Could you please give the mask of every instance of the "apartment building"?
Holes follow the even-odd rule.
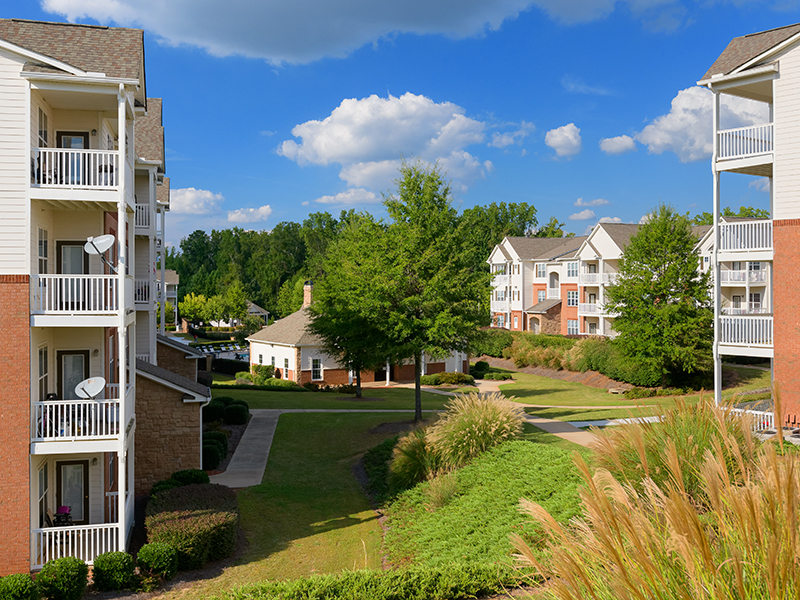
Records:
[[[8,19],[0,21],[0,237],[0,331],[4,332],[0,381],[5,393],[0,408],[0,505],[5,515],[0,543],[0,575],[40,568],[49,559],[70,555],[91,562],[99,553],[127,548],[133,517],[134,482],[177,464],[199,466],[199,406],[209,398],[208,389],[157,365],[158,341],[155,330],[156,268],[163,248],[164,214],[168,208],[168,183],[164,177],[163,133],[160,99],[147,98],[142,30]],[[151,438],[165,437],[179,415],[168,403],[178,401],[198,417],[191,440],[175,439],[196,449],[196,457],[175,456],[141,469],[134,465],[142,451],[134,443],[138,430]],[[146,376],[151,392],[141,398],[136,372]],[[151,408],[139,415],[137,401]]]
[[[714,226],[710,243],[710,265],[715,275],[714,296],[715,324],[714,354],[715,370],[715,399],[720,402],[722,385],[721,364],[725,355],[771,358],[773,381],[780,385],[787,421],[795,425],[800,418],[800,350],[798,335],[796,294],[791,283],[795,260],[800,249],[800,203],[797,198],[800,176],[797,154],[800,146],[800,118],[796,110],[800,79],[800,23],[789,26],[734,38],[698,83],[713,92],[713,206]],[[770,218],[763,220],[739,220],[720,217],[720,208],[723,202],[721,184],[730,174],[769,179]],[[722,94],[749,99],[763,104],[764,121],[747,127],[723,128],[726,118],[721,101]]]

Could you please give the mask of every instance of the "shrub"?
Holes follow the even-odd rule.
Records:
[[[456,495],[458,487],[458,481],[454,473],[448,473],[444,472],[438,474],[430,480],[426,489],[426,495],[429,509],[435,510],[444,506]]]
[[[203,407],[202,414],[203,422],[208,423],[222,420],[223,418],[225,408],[225,404],[216,400],[212,400],[209,404]]]
[[[485,372],[489,370],[490,366],[488,362],[484,361],[478,361],[474,366],[474,370]]]
[[[235,378],[238,383],[240,380],[252,382],[253,380],[252,374],[248,371],[241,371],[243,372],[238,372],[235,374]]]
[[[216,358],[212,360],[212,370],[216,372],[233,376],[238,372],[249,370],[250,366],[247,361],[228,359]]]
[[[476,340],[471,344],[470,353],[476,356],[486,355],[496,357],[502,357],[504,349],[512,345],[513,339],[513,334],[507,330],[501,329],[485,329],[480,331]]]
[[[337,386],[332,386],[328,391],[329,391],[341,394],[355,394],[357,391],[357,386],[354,384],[342,384]]]
[[[468,374],[457,372],[443,372],[438,374],[439,379],[442,384],[457,385],[473,385],[475,380],[474,377]]]
[[[217,441],[222,447],[223,456],[227,456],[229,449],[228,437],[224,431],[204,431],[202,437],[204,443],[207,441]],[[189,483],[208,483],[208,481],[193,481]]]
[[[234,400],[232,397],[228,396],[214,396],[213,401],[222,403],[225,407],[231,404]]]
[[[264,385],[267,380],[274,379],[275,367],[271,365],[252,365],[251,368],[252,376],[252,380],[255,385]]]
[[[197,370],[197,382],[202,385],[209,387],[213,385],[213,376],[210,372],[203,370]]]
[[[7,576],[0,578],[0,597],[4,600],[37,600],[39,596],[38,590],[36,584],[28,574],[12,574]]]
[[[202,466],[204,470],[213,470],[217,468],[221,462],[223,458],[221,454],[221,446],[217,443],[204,443],[202,449]]]
[[[389,480],[389,465],[393,455],[393,451],[399,439],[399,435],[385,440],[365,453],[362,460],[365,471],[368,479],[367,490],[371,495],[376,504],[381,505],[393,495],[393,490],[390,485]]]
[[[647,477],[661,487],[670,480],[672,469],[669,465],[672,455],[667,449],[673,448],[681,469],[682,479],[680,485],[693,500],[701,504],[707,503],[708,496],[700,481],[700,469],[706,453],[719,447],[730,478],[738,482],[743,474],[743,465],[752,465],[755,460],[757,444],[752,438],[749,423],[739,418],[731,418],[726,410],[715,406],[704,398],[692,407],[679,399],[675,406],[664,413],[659,423],[635,423],[621,428],[609,428],[598,433],[595,448],[595,466],[607,470],[617,479],[643,489],[642,478]]]
[[[228,405],[241,405],[247,408],[249,413],[249,406],[248,402],[242,399],[235,399]]]
[[[418,429],[400,438],[393,452],[393,458],[389,467],[389,484],[401,489],[408,488],[428,478],[430,474],[438,469],[439,461],[435,452],[428,442],[425,429]]]
[[[171,475],[171,479],[179,482],[183,485],[187,485],[201,483],[209,483],[209,475],[202,470],[198,469],[188,469],[184,470],[178,471]],[[225,438],[225,446],[227,449],[227,439]],[[206,438],[208,434],[204,434],[204,438]],[[223,438],[226,437],[222,433]]]
[[[439,374],[431,374],[427,375],[421,375],[420,380],[421,385],[435,386],[440,384]]]
[[[169,544],[165,543],[153,542],[142,546],[137,555],[137,562],[140,574],[149,578],[157,578],[165,581],[174,577],[177,572],[178,558],[177,552],[175,548]]]
[[[456,468],[462,466],[477,455],[506,440],[516,437],[522,430],[524,411],[518,404],[505,398],[502,393],[483,394],[472,392],[468,394],[459,394],[447,404],[446,411],[435,424],[429,428],[428,441],[445,466],[449,468]]]
[[[88,578],[88,567],[85,562],[75,557],[64,557],[48,561],[37,576],[36,583],[43,596],[52,600],[80,600],[87,586]]]
[[[209,560],[217,560],[229,556],[234,550],[238,529],[238,506],[235,492],[224,486],[212,484],[195,484],[167,491],[153,499],[147,505],[146,528],[149,542],[166,542],[177,550],[179,570],[188,570],[200,568]]]
[[[272,378],[265,381],[263,387],[269,388],[286,389],[293,389],[302,390],[302,387],[292,380],[288,380],[276,378]]]
[[[312,382],[306,382],[302,384],[303,385],[301,386],[310,391],[315,391],[313,392],[319,391],[319,385]]]
[[[93,562],[93,578],[94,586],[97,590],[104,591],[114,591],[128,588],[133,581],[134,573],[134,560],[133,556],[125,552],[117,551],[119,552],[108,552],[98,555]]]
[[[249,409],[247,405],[237,404],[231,404],[224,409],[224,423],[230,425],[235,425],[246,424],[249,416]]]
[[[153,496],[161,492],[178,487],[180,487],[185,484],[180,482],[170,478],[171,479],[163,480],[159,481],[152,486],[150,494]]]

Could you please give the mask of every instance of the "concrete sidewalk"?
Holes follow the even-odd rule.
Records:
[[[589,431],[582,430],[567,422],[541,418],[530,415],[526,415],[527,422],[544,431],[571,442],[587,447],[591,446],[597,437]]]

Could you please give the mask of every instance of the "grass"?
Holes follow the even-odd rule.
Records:
[[[732,367],[727,365],[723,367],[723,372],[728,371],[733,371],[737,373],[738,379],[736,387],[729,390],[725,390],[723,395],[728,396],[736,393],[762,389],[771,387],[771,376],[770,371],[766,371],[759,369],[754,369],[741,366]]]
[[[218,384],[225,385],[235,384],[236,380],[234,376],[229,375],[212,371],[212,380],[214,384]]]
[[[550,408],[526,408],[525,412],[538,417],[563,421],[582,421],[605,420],[620,419],[634,417],[652,416],[663,412],[656,407],[636,406],[631,406],[630,408],[610,409],[577,409],[556,407]],[[645,402],[650,399],[644,399],[639,402]]]
[[[609,394],[605,388],[594,388],[575,382],[564,381],[520,372],[515,374],[513,382],[500,385],[500,390],[507,396],[515,396],[518,402],[543,405],[564,406],[614,406],[627,402],[616,395]]]
[[[511,563],[511,545],[508,538],[511,533],[518,533],[531,540],[538,539],[538,528],[526,524],[527,519],[520,514],[518,503],[521,496],[534,499],[547,507],[560,523],[565,523],[579,511],[577,488],[579,476],[572,462],[571,453],[552,445],[534,444],[524,440],[513,440],[494,447],[451,475],[456,481],[456,492],[439,507],[435,480],[423,483],[401,494],[387,510],[389,528],[386,535],[386,547],[392,563],[396,565],[410,564],[432,568],[451,563]]]
[[[190,589],[166,594],[164,598],[194,599],[224,592],[236,586],[267,580],[286,580],[323,573],[337,573],[346,569],[381,568],[381,530],[376,516],[350,470],[360,455],[393,434],[369,432],[380,423],[409,419],[408,415],[350,414],[285,414],[281,415],[262,484],[238,492],[242,526],[247,536],[247,548],[235,564],[213,579],[202,581]]]
[[[238,389],[212,389],[213,396],[228,396],[233,398],[246,400],[251,409],[352,409],[375,410],[414,410],[414,390],[405,388],[364,388],[363,393],[365,398],[376,398],[357,400],[354,396],[334,393],[273,391]],[[440,410],[450,398],[442,395],[422,392],[422,410]]]

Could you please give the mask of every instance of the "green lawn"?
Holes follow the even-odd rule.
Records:
[[[500,385],[500,390],[507,396],[515,396],[517,401],[531,404],[561,406],[614,406],[621,405],[631,402],[617,395],[609,394],[606,389],[589,387],[579,383],[565,381],[524,373],[515,373],[513,382]]]
[[[248,547],[238,561],[215,578],[200,582],[188,590],[166,593],[162,598],[196,599],[223,592],[235,586],[266,580],[285,580],[321,573],[334,573],[347,569],[380,568],[382,537],[376,514],[370,507],[360,485],[350,471],[361,454],[393,434],[370,432],[373,428],[383,423],[409,419],[405,415],[351,414],[284,414],[280,418],[262,484],[239,492],[241,525],[247,536]]]
[[[414,410],[414,390],[403,388],[365,388],[363,392],[364,399],[356,400],[354,396],[334,393],[300,391],[296,392],[286,391],[273,391],[238,389],[212,389],[212,396],[228,396],[247,401],[251,409],[288,409],[293,408],[316,409],[353,409],[376,410],[401,409]],[[442,409],[449,398],[441,395],[422,392],[422,410]]]
[[[631,408],[613,409],[582,409],[554,407],[555,408],[526,408],[525,412],[538,417],[566,421],[586,421],[619,419],[633,417],[653,416],[661,411],[656,407],[639,407],[631,406]]]

